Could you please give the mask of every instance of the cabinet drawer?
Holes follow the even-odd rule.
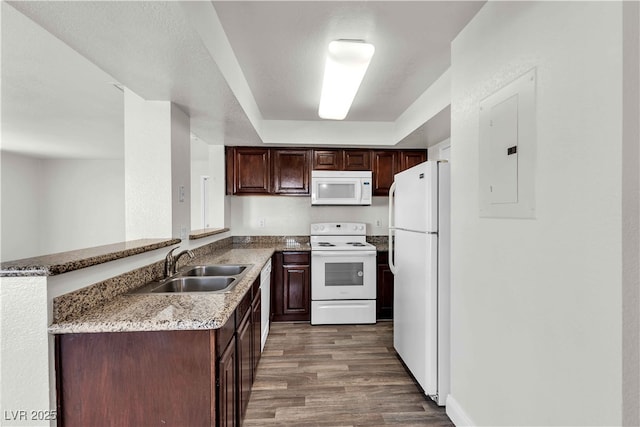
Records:
[[[310,263],[310,254],[307,252],[283,252],[283,265],[294,264],[305,264],[305,265]]]

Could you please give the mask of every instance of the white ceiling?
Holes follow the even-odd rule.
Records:
[[[7,148],[6,126],[41,140],[71,125],[50,106],[62,106],[88,128],[95,138],[66,135],[68,142],[79,147],[97,144],[97,134],[106,135],[98,120],[89,120],[85,115],[99,109],[106,116],[103,125],[121,133],[122,121],[113,120],[113,115],[122,114],[122,96],[106,84],[114,79],[146,99],[174,101],[191,116],[192,133],[210,144],[255,145],[263,143],[367,145],[429,146],[448,136],[449,122],[445,103],[448,87],[444,73],[449,65],[449,43],[482,6],[484,2],[388,1],[327,2],[323,1],[192,2],[132,1],[16,2],[8,3],[59,39],[45,43],[29,34],[22,15],[2,5],[3,150]],[[316,116],[326,44],[337,38],[362,38],[376,45],[376,53],[349,115],[344,122],[322,121]],[[101,70],[76,64],[85,60],[59,60],[73,55],[65,43]],[[73,83],[86,81],[88,89],[73,91]],[[78,96],[93,98],[90,109]],[[47,94],[49,101],[33,102]]]
[[[17,11],[2,3],[2,149],[38,157],[120,158],[123,154],[124,109],[122,92],[110,84],[114,79]],[[71,74],[70,68],[81,72]]]
[[[285,2],[244,1],[240,2],[214,2],[214,6],[264,119],[276,120],[320,120],[317,114],[323,75],[325,54],[330,41],[338,39],[363,39],[375,46],[375,53],[347,119],[354,121],[394,121],[450,66],[450,42],[477,11],[483,3],[455,1],[377,1],[369,2],[319,1]]]

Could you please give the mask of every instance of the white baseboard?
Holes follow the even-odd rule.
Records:
[[[467,426],[472,427],[476,425],[466,413],[461,406],[457,401],[452,395],[448,395],[446,402],[446,413],[456,427]]]

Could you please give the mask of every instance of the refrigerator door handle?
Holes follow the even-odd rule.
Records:
[[[393,213],[393,209],[395,197],[395,192],[396,184],[394,180],[389,190],[389,216],[388,220],[389,226],[388,245],[389,251],[388,257],[388,261],[391,272],[395,275],[396,273],[396,268],[394,260],[394,254],[393,245],[394,241],[393,236],[393,231],[395,227],[393,220],[394,220]]]

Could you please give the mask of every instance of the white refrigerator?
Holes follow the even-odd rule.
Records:
[[[398,354],[425,393],[440,405],[444,405],[450,388],[450,289],[450,181],[449,164],[445,162],[427,161],[397,174],[390,191],[389,204],[389,263],[394,276],[394,346]]]

